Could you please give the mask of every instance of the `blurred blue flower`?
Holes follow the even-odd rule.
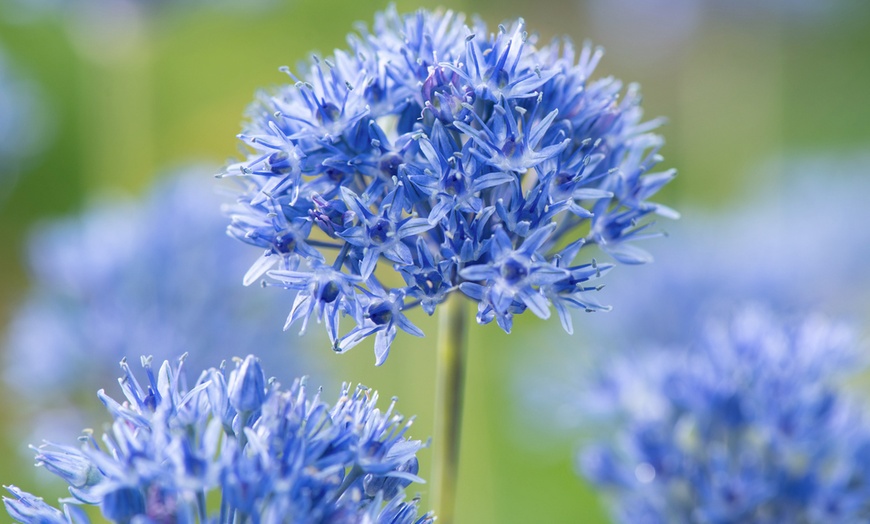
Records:
[[[120,404],[100,390],[98,394],[115,421],[100,443],[87,431],[79,448],[48,443],[35,449],[37,463],[67,481],[72,498],[62,500],[63,512],[12,486],[6,488],[13,496],[3,498],[9,514],[21,523],[74,523],[89,522],[81,508],[95,505],[110,522],[246,523],[269,522],[310,523],[422,524],[434,522],[431,514],[417,516],[418,499],[404,502],[404,487],[419,481],[416,454],[425,444],[405,437],[411,421],[394,412],[395,399],[384,413],[377,408],[378,395],[363,387],[342,386],[338,401],[331,407],[317,395],[309,395],[305,380],[296,380],[286,391],[274,380],[267,381],[259,361],[250,355],[229,371],[222,368],[205,370],[194,383],[187,379],[184,356],[174,368],[167,360],[156,370],[150,357],[141,359],[147,381],[141,384],[125,361],[120,362],[124,375],[119,379],[126,401]]]
[[[565,38],[539,48],[521,20],[490,33],[480,20],[467,27],[461,14],[422,11],[402,17],[392,8],[377,15],[371,32],[364,27],[349,37],[350,51],[338,51],[329,59],[314,58],[298,76],[283,67],[294,83],[259,98],[249,110],[249,123],[239,138],[251,149],[245,161],[228,166],[224,175],[238,177],[242,188],[237,205],[228,208],[231,235],[263,251],[244,279],[249,285],[264,276],[273,284],[298,291],[287,325],[313,316],[324,321],[336,351],[343,352],[369,335],[376,335],[377,365],[385,360],[397,328],[418,336],[423,333],[404,320],[403,312],[420,304],[429,315],[450,293],[461,292],[478,303],[478,323],[496,322],[510,332],[513,315],[528,310],[545,319],[554,303],[567,331],[573,330],[565,307],[593,310],[605,309],[589,293],[597,289],[591,282],[611,267],[589,258],[577,261],[580,250],[594,245],[622,263],[646,263],[651,257],[632,242],[654,235],[646,219],[655,214],[675,218],[676,212],[647,200],[674,176],[674,170],[649,173],[660,160],[661,137],[650,132],[660,121],[642,122],[639,90],[612,78],[589,80],[603,53],[587,45],[578,50]],[[342,316],[351,316],[355,327],[342,336],[337,324]],[[391,266],[405,281],[387,281],[389,272],[376,272],[378,266]]]
[[[724,211],[685,210],[686,219],[669,228],[669,241],[657,254],[657,263],[635,269],[610,282],[601,295],[618,307],[588,327],[586,333],[593,345],[610,351],[614,348],[642,345],[651,340],[661,344],[686,344],[698,333],[687,326],[697,326],[707,317],[728,312],[735,302],[751,300],[768,304],[780,311],[820,310],[861,323],[870,313],[870,270],[866,262],[870,254],[870,229],[852,226],[870,221],[865,195],[870,194],[870,153],[848,150],[822,154],[792,152],[764,162],[753,170],[754,179],[769,180],[767,184],[754,186],[752,194],[742,195]]]
[[[620,51],[619,57],[639,65],[659,65],[663,62],[678,60],[681,53],[690,52],[700,42],[698,36],[725,24],[739,25],[745,29],[746,24],[754,24],[757,29],[774,27],[797,29],[819,26],[851,16],[866,16],[866,4],[849,0],[833,0],[825,2],[810,0],[735,0],[724,2],[713,0],[588,0],[584,2],[574,2],[575,16],[580,15],[598,34],[609,35],[609,46]]]
[[[30,239],[31,290],[10,321],[4,351],[4,377],[15,393],[32,405],[65,409],[83,395],[116,373],[115,367],[107,363],[148,353],[162,360],[189,351],[192,365],[204,368],[207,362],[232,356],[240,348],[259,352],[267,365],[284,373],[279,378],[288,381],[299,368],[316,374],[312,359],[297,354],[280,328],[268,329],[270,317],[277,325],[289,303],[282,292],[242,287],[239,281],[247,261],[224,232],[225,220],[218,211],[220,200],[207,170],[194,169],[161,180],[139,201],[114,198],[96,204],[80,216],[60,220],[38,227]]]
[[[774,523],[785,522],[851,523],[865,520],[870,508],[870,429],[865,408],[854,403],[838,385],[836,380],[866,367],[848,329],[815,316],[794,323],[784,322],[755,305],[736,313],[727,325],[710,323],[703,341],[687,353],[655,352],[617,359],[599,376],[599,383],[583,400],[589,411],[618,419],[616,433],[583,451],[580,462],[584,475],[610,494],[618,521],[635,523],[708,522]]]
[[[41,89],[31,80],[23,76],[0,48],[0,204],[11,188],[25,161],[29,160],[45,148],[49,133],[48,113],[41,95]]]

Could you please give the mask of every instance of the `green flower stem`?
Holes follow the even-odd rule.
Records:
[[[440,524],[453,524],[456,500],[465,367],[466,363],[466,324],[467,302],[460,292],[453,292],[441,306],[439,324],[436,371],[435,446],[432,489],[433,505]]]

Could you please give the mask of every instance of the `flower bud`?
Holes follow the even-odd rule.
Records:
[[[265,377],[259,361],[255,356],[249,355],[231,375],[228,390],[230,404],[240,413],[248,413],[258,410],[262,405],[266,397]]]

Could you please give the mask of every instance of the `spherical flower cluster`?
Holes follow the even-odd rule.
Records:
[[[287,336],[279,330],[261,329],[271,314],[278,324],[288,303],[283,293],[240,287],[238,275],[249,262],[224,233],[225,221],[218,210],[221,200],[214,192],[214,183],[207,168],[186,171],[160,181],[140,200],[106,199],[79,216],[45,224],[32,234],[30,242],[31,290],[10,321],[4,349],[4,378],[17,394],[34,406],[66,408],[58,402],[72,402],[115,375],[117,369],[110,363],[148,353],[161,360],[190,351],[192,366],[205,367],[208,362],[230,357],[240,348],[259,348],[265,364],[277,370],[311,368],[311,360],[289,350]],[[293,376],[281,374],[280,380],[289,380]]]
[[[603,443],[588,448],[581,456],[582,471],[597,485],[609,491],[619,521],[637,523],[706,522],[731,523],[848,523],[865,521],[870,511],[870,427],[865,413],[833,382],[860,363],[847,329],[813,317],[795,325],[785,325],[763,310],[749,308],[734,317],[730,326],[712,326],[705,342],[684,356],[665,351],[618,361],[603,375],[597,394],[589,398],[599,411],[622,415],[618,431]]]
[[[611,266],[588,259],[578,264],[577,255],[593,244],[623,263],[643,263],[650,256],[630,242],[653,235],[644,219],[653,214],[676,216],[670,209],[647,200],[674,176],[673,171],[648,173],[660,160],[661,137],[649,132],[658,121],[642,122],[638,90],[611,78],[589,79],[603,52],[585,45],[579,52],[565,39],[540,47],[521,21],[490,33],[480,21],[466,27],[463,16],[448,11],[400,16],[392,9],[375,17],[374,28],[349,37],[350,51],[339,50],[329,59],[314,58],[305,74],[287,73],[295,83],[261,98],[250,108],[250,121],[241,138],[251,151],[244,161],[227,167],[225,175],[240,177],[244,188],[237,205],[230,209],[230,235],[265,250],[244,279],[248,284],[264,277],[298,293],[287,323],[306,323],[312,315],[323,321],[337,351],[344,351],[373,334],[378,365],[384,361],[398,329],[419,337],[423,333],[409,322],[403,312],[419,304],[430,315],[449,294],[461,292],[478,303],[478,323],[496,322],[509,332],[513,315],[528,309],[545,319],[554,305],[566,330],[572,330],[568,308],[603,309],[589,293],[597,288],[590,283]],[[388,272],[375,272],[378,264],[391,266],[403,279],[387,282]],[[338,324],[342,314],[353,318],[353,329],[341,335]]]
[[[126,401],[120,404],[100,390],[98,395],[115,421],[99,443],[89,431],[81,438],[82,447],[48,444],[37,448],[37,463],[67,482],[72,498],[64,500],[64,512],[13,486],[7,487],[12,496],[3,500],[9,513],[17,522],[38,524],[89,522],[81,507],[97,506],[109,522],[247,523],[424,524],[434,520],[431,514],[417,517],[417,500],[404,502],[404,487],[419,480],[416,453],[424,444],[405,437],[411,422],[394,412],[395,399],[385,413],[376,408],[378,395],[360,386],[353,391],[345,384],[336,405],[329,407],[318,394],[310,396],[304,380],[296,380],[287,391],[265,376],[258,360],[250,355],[230,370],[212,368],[202,373],[194,383],[189,383],[184,368],[184,356],[174,368],[167,362],[154,370],[151,358],[142,358],[147,381],[141,384],[125,361],[121,363],[125,375],[119,379]]]

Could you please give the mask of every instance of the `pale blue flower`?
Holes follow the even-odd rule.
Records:
[[[445,11],[398,15],[393,7],[376,16],[374,26],[349,37],[350,50],[340,50],[328,59],[313,58],[297,75],[284,68],[294,83],[259,97],[249,112],[249,122],[239,138],[250,148],[247,159],[227,167],[225,176],[237,177],[243,187],[237,204],[228,208],[230,235],[263,250],[244,280],[248,283],[263,278],[298,292],[288,325],[315,315],[324,322],[336,351],[345,351],[368,336],[376,336],[377,364],[384,362],[397,328],[419,336],[419,330],[405,321],[404,312],[418,305],[431,315],[449,294],[461,292],[478,303],[478,323],[496,322],[510,332],[514,315],[527,309],[546,319],[554,302],[566,329],[572,329],[565,307],[605,310],[592,296],[597,287],[589,283],[611,267],[580,256],[596,246],[622,264],[645,263],[652,258],[633,242],[657,234],[647,228],[652,215],[675,217],[676,212],[648,200],[675,175],[672,169],[655,173],[663,138],[652,133],[660,121],[643,122],[638,89],[611,78],[590,79],[603,52],[588,45],[576,50],[566,38],[541,46],[520,20],[491,32],[478,20],[467,26],[463,15]],[[335,278],[337,288],[322,294],[322,275],[307,281],[301,273],[324,275],[329,271],[345,276]],[[383,265],[400,273],[405,282],[385,281]],[[350,331],[337,329],[342,316],[352,317]],[[389,310],[391,320],[378,319]]]
[[[44,101],[40,87],[32,80],[23,75],[19,69],[0,48],[0,202],[1,204],[22,169],[25,161],[32,161],[37,154],[45,149],[49,136],[50,123],[48,116],[49,112]]]
[[[194,366],[233,355],[240,348],[259,352],[266,364],[283,373],[279,378],[288,380],[298,368],[315,373],[312,359],[299,355],[278,325],[269,330],[269,319],[278,324],[290,299],[278,290],[241,287],[240,276],[248,262],[225,233],[214,180],[206,170],[193,170],[161,180],[139,200],[114,198],[92,205],[81,215],[42,224],[30,238],[31,290],[12,317],[5,342],[4,378],[16,394],[33,406],[67,409],[75,399],[116,373],[112,362],[146,353],[162,359],[189,351]]]
[[[764,310],[750,305],[735,314],[728,324],[709,324],[705,338],[686,352],[669,351],[627,355],[614,361],[599,375],[598,385],[582,395],[587,417],[597,413],[614,421],[616,429],[599,443],[586,446],[580,462],[585,475],[609,495],[619,522],[662,523],[702,522],[719,523],[851,523],[865,521],[870,513],[870,426],[865,405],[854,402],[837,381],[866,367],[866,362],[858,358],[858,349],[848,329],[815,316],[796,322],[783,321]]]
[[[68,482],[71,498],[62,500],[63,512],[12,486],[6,487],[12,496],[3,498],[9,514],[19,523],[89,523],[81,508],[96,505],[109,522],[247,523],[424,524],[434,522],[433,514],[417,515],[418,498],[405,503],[404,487],[419,481],[416,453],[425,445],[406,436],[411,422],[394,411],[395,398],[385,412],[377,408],[378,395],[363,387],[342,386],[338,400],[332,407],[308,391],[305,380],[295,380],[288,390],[266,377],[257,359],[250,355],[228,372],[222,367],[205,371],[194,381],[187,378],[184,356],[174,368],[168,361],[155,370],[150,357],[141,359],[146,379],[141,384],[125,361],[121,363],[124,374],[119,381],[126,400],[121,404],[100,390],[99,396],[115,421],[99,441],[88,431],[81,439],[81,448],[48,443],[35,449],[37,463]]]
[[[6,486],[6,489],[16,498],[12,499],[3,498],[10,517],[19,522],[30,522],[42,524],[54,524],[79,523],[84,521],[78,519],[81,515],[76,509],[66,505],[63,512],[45,503],[43,499],[25,492],[14,486]]]
[[[668,243],[657,254],[657,263],[641,267],[614,280],[601,292],[602,299],[618,305],[612,312],[587,326],[588,345],[612,352],[615,348],[643,345],[650,341],[663,344],[686,344],[697,333],[694,328],[708,316],[727,311],[737,302],[752,300],[768,304],[781,311],[820,310],[858,321],[870,313],[870,270],[865,262],[870,256],[870,230],[856,226],[870,220],[865,197],[870,191],[870,156],[865,151],[845,151],[820,154],[791,152],[781,157],[772,158],[752,170],[753,179],[766,179],[768,183],[755,185],[751,194],[741,195],[720,211],[686,210],[687,219],[670,227]]]
[[[635,66],[652,66],[683,59],[685,53],[703,42],[716,27],[738,37],[738,31],[749,26],[753,35],[763,36],[766,28],[775,27],[779,30],[799,31],[804,37],[809,35],[807,28],[840,27],[848,17],[858,18],[867,16],[866,4],[850,0],[833,0],[822,2],[811,0],[733,0],[724,2],[716,0],[589,0],[573,2],[574,16],[579,15],[599,35],[608,35],[610,49],[619,53],[619,57]]]

